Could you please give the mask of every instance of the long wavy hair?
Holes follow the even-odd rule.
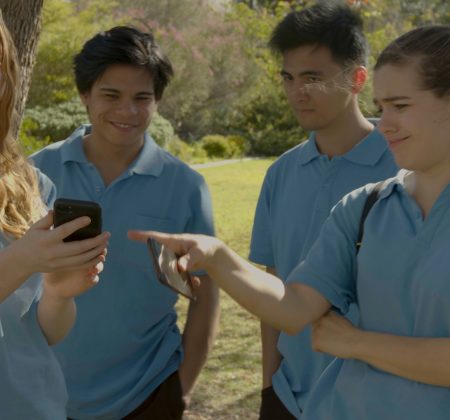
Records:
[[[15,109],[17,92],[19,85],[19,77],[16,51],[10,34],[0,13],[0,232],[11,238],[18,238],[22,236],[34,221],[43,216],[44,206],[40,198],[39,187],[36,172],[24,156],[16,139],[11,134],[18,121]]]

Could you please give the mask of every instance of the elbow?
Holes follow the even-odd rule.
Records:
[[[284,325],[280,328],[279,329],[289,336],[294,336],[301,332],[304,329],[305,325],[304,323],[293,322],[288,324]]]
[[[286,334],[290,336],[294,336],[301,332],[302,328],[293,328],[289,327],[291,328],[285,328],[281,330]]]

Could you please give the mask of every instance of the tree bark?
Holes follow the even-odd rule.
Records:
[[[17,127],[14,133],[16,136],[22,118],[31,81],[32,71],[35,63],[35,59],[38,40],[41,29],[41,16],[43,4],[43,0],[0,0],[0,8],[5,22],[14,40],[17,49],[18,59],[20,67],[20,85],[18,98],[16,108],[18,115]]]

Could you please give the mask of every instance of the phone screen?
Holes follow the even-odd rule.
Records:
[[[177,267],[178,259],[175,253],[163,245],[160,246],[156,241],[151,238],[147,239],[147,245],[150,253],[154,269],[158,279],[161,283],[178,293],[190,299],[195,300],[196,298],[192,289],[190,275],[186,272],[179,272]]]

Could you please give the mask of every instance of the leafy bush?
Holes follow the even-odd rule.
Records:
[[[152,121],[148,129],[148,131],[151,136],[157,144],[164,148],[169,144],[175,136],[175,132],[170,122],[159,114],[158,112],[153,115]]]
[[[77,97],[72,100],[48,107],[38,106],[25,110],[24,121],[21,130],[22,138],[28,137],[32,137],[39,141],[55,142],[66,138],[79,126],[88,121],[85,109]]]
[[[165,146],[164,148],[169,152],[183,161],[188,162],[192,160],[193,151],[191,147],[185,142],[180,139],[175,135]]]
[[[260,156],[278,156],[298,144],[305,140],[305,136],[299,127],[294,129],[282,131],[274,130],[266,130],[258,133],[253,140],[252,147],[252,154]]]
[[[248,139],[246,137],[237,135],[232,135],[227,137],[227,140],[232,153],[232,156],[240,157],[244,156],[249,152],[250,148],[250,143]]]
[[[226,137],[221,135],[208,135],[203,137],[200,142],[201,147],[205,150],[208,157],[211,158],[227,158],[233,156],[233,149],[230,145]]]
[[[21,128],[18,137],[22,147],[23,152],[28,156],[44,147],[50,143],[50,139],[47,137],[41,140],[39,140],[35,137],[27,133],[33,130],[37,130],[37,124],[32,120],[26,117],[22,122]]]

